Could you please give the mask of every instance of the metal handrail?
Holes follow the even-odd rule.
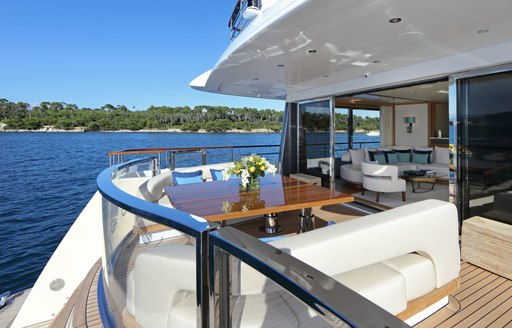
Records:
[[[249,21],[243,17],[243,13],[247,8],[254,7],[260,9],[261,5],[260,0],[238,0],[228,22],[228,26],[230,30],[230,41],[237,37],[242,30],[248,25]]]
[[[229,146],[217,146],[195,147],[178,147],[156,148],[126,149],[128,150],[111,151],[107,153],[110,166],[125,162],[126,155],[155,155],[158,159],[159,163],[161,163],[161,157],[164,157],[165,161],[165,167],[173,169],[176,167],[176,163],[175,158],[176,154],[186,154],[197,153],[202,155],[201,165],[207,165],[208,159],[224,156],[227,154],[216,155],[212,151],[224,150],[228,150],[229,152],[230,161],[235,160],[235,155],[248,155],[252,152],[242,153],[236,150],[245,149],[266,148],[268,149],[275,148],[277,152],[266,151],[268,152],[258,152],[259,155],[266,156],[278,156],[279,154],[280,145],[245,145],[241,146],[231,145]]]

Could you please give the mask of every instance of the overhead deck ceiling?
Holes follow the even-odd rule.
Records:
[[[281,0],[261,14],[240,34],[226,51],[213,70],[192,82],[191,86],[204,91],[276,99],[296,100],[302,94],[306,97],[349,92],[394,83],[400,83],[442,76],[465,69],[512,62],[512,54],[502,53],[497,45],[503,44],[512,47],[512,0],[453,0],[447,1],[425,0]],[[392,18],[401,18],[399,23],[390,23]]]

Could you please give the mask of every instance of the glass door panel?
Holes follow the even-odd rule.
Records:
[[[380,147],[380,114],[379,110],[354,109],[352,112],[353,124],[352,148]]]
[[[335,117],[334,121],[335,131],[335,158],[339,160],[344,153],[348,152],[349,146],[349,135],[350,137],[349,128],[349,108],[335,108]],[[339,172],[339,167],[337,169]]]
[[[459,98],[458,115],[459,121],[457,135],[459,145],[457,159],[459,166],[460,179],[458,194],[462,196],[460,200],[461,214],[463,219],[477,215],[512,224],[512,178],[512,72],[466,78],[459,82]]]
[[[299,151],[299,172],[311,175],[322,177],[322,185],[329,187],[330,167],[330,130],[331,124],[330,111],[330,100],[324,100],[300,105],[298,123],[301,128],[298,129]]]

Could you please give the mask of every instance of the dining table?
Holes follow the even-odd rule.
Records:
[[[300,232],[305,232],[314,228],[314,217],[312,213],[312,207],[352,202],[354,200],[353,196],[320,186],[303,182],[280,174],[267,174],[260,178],[260,189],[253,191],[243,191],[240,187],[240,178],[231,178],[227,180],[207,181],[201,183],[167,186],[165,191],[173,207],[177,209],[203,218],[209,221],[218,222],[222,226],[226,225],[230,220],[261,216],[265,216],[265,226],[261,229],[268,234],[277,234],[281,229],[278,223],[278,213],[293,210],[300,210]]]

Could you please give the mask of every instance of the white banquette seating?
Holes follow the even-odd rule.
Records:
[[[171,207],[170,201],[165,195],[165,186],[173,185],[173,178],[172,174],[174,171],[179,172],[190,172],[202,170],[202,177],[203,181],[211,181],[212,178],[210,169],[217,169],[215,170],[226,169],[233,166],[233,162],[227,162],[225,163],[221,163],[197,166],[192,167],[180,168],[160,174],[147,180],[147,181],[140,185],[137,195],[138,196],[146,200],[165,206]]]
[[[449,148],[445,147],[423,147],[401,146],[394,146],[392,147],[371,148],[351,149],[342,156],[342,161],[346,162],[340,166],[340,177],[347,181],[356,184],[361,184],[363,179],[363,174],[361,170],[361,163],[372,161],[370,152],[389,152],[394,151],[402,153],[407,150],[411,153],[408,161],[399,161],[395,163],[378,163],[382,164],[398,166],[398,176],[401,176],[404,171],[409,170],[434,170],[438,175],[449,176]],[[413,152],[424,153],[430,152],[428,161],[414,162]]]
[[[358,218],[308,232],[269,242],[275,247],[288,253],[337,280],[401,319],[405,319],[445,298],[457,288],[460,265],[457,210],[453,204],[437,200],[426,200],[387,211]],[[138,255],[127,282],[127,313],[142,327],[195,327],[196,302],[195,297],[195,247],[191,245],[166,244],[157,246]],[[276,285],[243,263],[241,267],[240,295],[232,299],[238,318],[236,327],[266,327],[283,325],[287,327],[299,327],[324,326],[316,315],[278,289]]]

